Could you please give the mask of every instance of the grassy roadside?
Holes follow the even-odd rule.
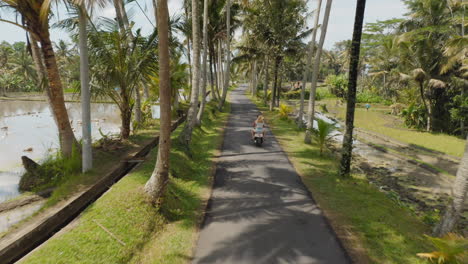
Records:
[[[385,194],[372,185],[360,175],[353,175],[353,179],[343,180],[337,175],[338,161],[334,155],[328,152],[321,156],[316,145],[307,145],[303,143],[304,132],[297,129],[295,123],[289,120],[281,120],[277,112],[269,112],[266,107],[262,107],[260,102],[258,105],[264,114],[272,130],[306,185],[311,191],[314,197],[326,214],[335,230],[352,256],[356,263],[426,263],[417,257],[415,253],[431,251],[431,243],[424,239],[423,234],[431,232],[429,227],[413,214],[409,209],[400,206]]]
[[[151,175],[156,157],[156,150],[152,151],[147,160],[113,186],[109,191],[83,212],[79,218],[68,231],[56,236],[30,255],[23,263],[186,263],[191,256],[193,245],[197,236],[197,229],[202,218],[204,201],[207,200],[211,189],[212,161],[222,139],[221,130],[228,115],[228,108],[224,113],[214,112],[215,104],[211,104],[207,109],[202,128],[194,130],[192,149],[194,159],[190,159],[183,151],[184,148],[174,141],[171,153],[171,179],[162,208],[157,210],[149,204],[143,190],[143,186]],[[173,140],[177,137],[182,127],[174,131]]]
[[[393,138],[397,140],[411,145],[411,144],[428,149],[455,156],[462,157],[464,149],[464,140],[450,135],[434,133],[430,133],[409,129],[403,126],[402,121],[397,118],[397,117],[386,114],[391,111],[389,107],[376,105],[367,111],[363,108],[356,108],[355,123],[356,127],[364,129]],[[328,99],[319,102],[319,104],[326,104],[328,109],[335,117],[341,120],[344,120],[346,110],[345,105],[337,107],[335,103],[337,99]]]
[[[5,202],[11,202],[17,199],[22,199],[34,195],[42,190],[49,188],[54,188],[50,197],[48,197],[44,205],[37,211],[8,228],[8,230],[0,233],[0,239],[8,234],[29,224],[30,221],[34,221],[35,217],[46,211],[57,204],[93,184],[109,173],[123,159],[149,142],[159,130],[159,126],[158,122],[152,122],[150,126],[140,130],[135,134],[131,135],[128,140],[122,141],[110,141],[110,143],[100,144],[101,141],[94,143],[93,154],[93,169],[84,174],[80,173],[80,165],[76,168],[64,168],[68,171],[63,171],[63,166],[67,167],[69,163],[76,163],[76,161],[70,161],[56,160],[54,156],[49,157],[48,164],[49,169],[44,170],[46,173],[57,174],[45,184],[40,186],[35,187],[33,191],[24,193],[17,197]],[[82,163],[79,159],[77,163]]]

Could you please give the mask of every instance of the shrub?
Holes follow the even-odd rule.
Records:
[[[385,101],[383,98],[378,95],[367,91],[363,91],[363,92],[358,93],[356,99],[358,104],[359,103],[381,103]]]
[[[316,100],[318,101],[324,99],[331,98],[335,98],[336,96],[329,91],[331,90],[327,87],[318,87],[316,93]]]
[[[81,156],[79,151],[74,145],[71,157],[68,158],[62,157],[60,153],[50,156],[39,166],[32,171],[28,171],[20,178],[19,189],[22,191],[30,191],[44,189],[48,187],[56,186],[64,177],[69,177],[81,171]]]
[[[297,91],[292,91],[286,92],[281,94],[282,98],[289,100],[294,99],[300,99],[301,90],[295,90]],[[304,98],[309,98],[310,92],[306,90],[304,93]]]
[[[337,97],[344,98],[346,98],[348,81],[346,75],[330,75],[326,77],[325,82],[329,88],[331,93]]]
[[[421,105],[417,106],[413,103],[408,106],[408,108],[402,110],[401,115],[404,119],[405,120],[405,124],[407,127],[424,128],[426,127],[426,123],[427,121],[426,116],[426,112],[423,106]]]
[[[287,119],[288,119],[290,113],[292,113],[292,108],[289,106],[284,104],[280,104],[279,111],[280,118],[284,120]]]

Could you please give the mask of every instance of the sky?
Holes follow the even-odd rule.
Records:
[[[332,7],[325,45],[326,50],[332,48],[335,42],[352,38],[352,34],[356,1],[354,0],[334,0]],[[401,0],[367,0],[365,16],[365,23],[374,22],[378,20],[384,20],[392,18],[401,18],[407,11],[405,6]],[[142,33],[147,34],[151,32],[154,21],[154,15],[151,0],[138,0],[146,16],[143,13],[135,3],[127,5],[127,10],[132,20],[134,20],[137,28],[142,28]],[[5,41],[10,42],[21,41],[25,41],[25,33],[23,29],[9,24],[0,22],[0,42]],[[183,0],[168,0],[169,10],[171,15],[182,13],[182,4]],[[114,17],[116,13],[112,4],[106,7],[95,11],[95,14],[107,17]],[[51,37],[54,42],[60,39],[69,40],[68,33],[57,29],[51,29]],[[314,10],[317,4],[317,0],[309,0],[308,6],[309,10]],[[66,17],[66,10],[59,7],[59,18]],[[0,15],[3,18],[9,15],[2,12]],[[308,18],[309,24],[312,24],[312,17]],[[326,2],[327,1],[323,0],[322,8],[323,10]],[[325,11],[322,10],[322,16]],[[55,22],[57,17],[54,18]]]

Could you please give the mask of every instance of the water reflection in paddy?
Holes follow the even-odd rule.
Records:
[[[18,195],[17,188],[22,169],[21,160],[21,156],[26,155],[34,160],[39,161],[58,150],[59,144],[57,128],[48,105],[46,102],[14,101],[0,101],[0,202]],[[119,132],[120,123],[120,119],[118,107],[113,104],[92,104],[91,108],[92,122],[92,136],[95,141],[101,137],[99,129],[105,134],[114,134]],[[66,105],[73,129],[76,137],[81,139],[81,105],[78,103],[67,103]]]

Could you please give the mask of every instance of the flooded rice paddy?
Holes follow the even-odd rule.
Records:
[[[47,157],[56,153],[59,147],[58,131],[54,120],[47,102],[37,101],[0,101],[0,202],[13,198],[19,194],[18,185],[22,172],[21,156],[27,156],[32,159],[39,162]],[[92,122],[92,136],[94,141],[102,137],[100,130],[104,134],[114,134],[119,132],[120,124],[120,119],[118,107],[113,104],[92,104],[91,108]],[[81,105],[78,103],[66,103],[67,108],[72,127],[77,138],[81,138]]]

